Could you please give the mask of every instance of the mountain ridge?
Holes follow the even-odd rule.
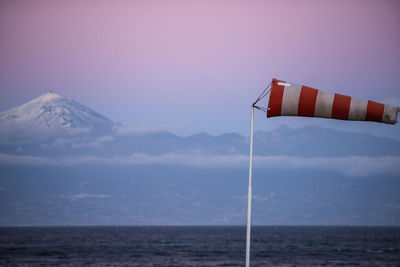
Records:
[[[203,132],[184,137],[167,131],[160,131],[138,132],[133,135],[131,130],[125,133],[119,130],[123,125],[113,121],[83,105],[73,100],[49,92],[24,104],[0,113],[0,152],[13,154],[34,155],[80,154],[91,155],[96,154],[107,155],[141,153],[159,155],[168,153],[201,151],[207,154],[249,154],[249,138],[236,133],[226,133],[219,135],[213,135]],[[386,137],[377,137],[373,135],[364,133],[351,133],[314,125],[294,129],[284,125],[274,130],[255,132],[254,139],[255,146],[254,151],[255,155],[282,155],[307,157],[318,156],[343,156],[347,155],[362,156],[383,156],[400,154],[400,142]]]

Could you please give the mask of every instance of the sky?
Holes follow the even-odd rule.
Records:
[[[0,111],[4,111],[50,91],[76,100],[115,121],[155,130],[168,130],[184,136],[204,131],[215,135],[232,131],[249,136],[250,106],[273,77],[325,90],[400,106],[400,1],[200,1],[13,1],[1,0],[0,5]],[[400,126],[381,126],[375,123],[351,123],[320,119],[264,118],[265,114],[256,112],[256,130],[268,130],[283,124],[295,127],[313,124],[400,138]]]

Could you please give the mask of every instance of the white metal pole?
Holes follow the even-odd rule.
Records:
[[[253,139],[254,117],[254,105],[252,105],[251,110],[251,125],[250,146],[250,152],[249,173],[249,178],[248,195],[248,199],[247,220],[247,227],[246,246],[246,267],[250,267],[250,247],[251,225],[251,213],[252,191],[252,177],[253,145]]]

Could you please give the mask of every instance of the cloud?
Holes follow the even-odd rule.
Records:
[[[60,195],[61,198],[65,198],[73,201],[76,200],[88,198],[93,198],[100,199],[109,198],[110,196],[111,195],[101,194],[92,194],[80,193],[80,194],[62,195]]]
[[[78,186],[82,187],[88,185],[88,181],[85,181],[78,184],[80,185]]]
[[[50,139],[48,138],[56,137],[61,138],[78,136],[83,134],[85,135],[94,130],[90,127],[86,128],[68,128],[56,127],[46,128],[29,125],[14,123],[4,123],[0,122],[0,144],[11,144],[18,145],[28,143],[43,141]]]
[[[168,118],[167,120],[158,127],[151,128],[149,127],[140,126],[125,124],[119,124],[114,126],[113,129],[113,133],[118,136],[132,136],[141,135],[153,132],[166,131],[172,132],[181,130],[186,129],[192,125],[192,122],[189,120],[181,121],[177,122],[173,122],[172,119]]]
[[[146,127],[132,125],[122,124],[118,124],[113,127],[113,133],[118,136],[130,136],[141,135],[152,132],[152,130]]]
[[[115,138],[111,136],[102,136],[93,141],[89,142],[75,142],[71,144],[71,147],[75,148],[84,147],[99,147],[103,146],[104,143],[111,142],[115,140]]]
[[[24,156],[26,155],[20,156],[12,155],[0,153],[0,164],[3,165],[57,165],[57,160],[45,157],[37,156]]]
[[[89,141],[85,138],[80,137],[70,138],[58,138],[49,144],[45,143],[40,144],[40,148],[46,149],[49,148],[61,148],[70,147],[74,148],[91,147],[102,147],[105,143],[109,142],[113,142],[115,139],[114,137],[107,135],[105,135]]]
[[[361,156],[339,157],[319,157],[307,158],[283,156],[279,156],[275,157],[254,157],[256,167],[261,167],[271,169],[303,169],[326,170],[331,170],[340,172],[351,177],[357,177],[381,174],[400,175],[400,156],[393,156],[371,157]]]
[[[82,165],[86,164],[91,165],[101,164],[106,165],[153,165],[184,166],[200,168],[244,169],[248,168],[249,160],[249,156],[241,154],[229,155],[210,155],[197,152],[178,152],[159,155],[153,155],[137,153],[127,156],[116,155],[108,157],[92,156],[88,156],[57,158],[51,158],[36,156],[19,156],[0,153],[0,165],[64,165],[69,166]],[[254,156],[254,168],[258,169],[275,170],[287,170],[306,169],[332,171],[340,172],[351,177],[358,177],[381,174],[394,175],[400,175],[400,156],[391,156],[371,157],[361,156],[339,157],[314,157],[306,158],[302,157],[280,156]]]
[[[274,198],[275,196],[276,195],[272,192],[271,192],[267,195],[254,195],[253,193],[252,198],[255,201],[268,201]],[[239,198],[242,200],[247,200],[249,196],[245,195]]]

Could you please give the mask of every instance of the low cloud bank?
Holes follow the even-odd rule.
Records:
[[[229,155],[210,155],[198,153],[182,153],[171,153],[160,155],[152,155],[140,153],[136,153],[129,156],[112,156],[108,157],[88,156],[61,158],[52,158],[36,156],[21,156],[5,154],[0,153],[0,165],[40,165],[61,166],[90,165],[102,164],[103,165],[151,165],[185,166],[199,168],[242,169],[248,168],[249,156],[241,154]],[[285,156],[254,156],[254,168],[275,170],[278,169],[305,169],[335,171],[339,172],[351,177],[359,177],[373,175],[393,175],[400,176],[400,156],[392,156],[370,157],[360,156],[338,157],[313,157],[309,158]]]
[[[103,199],[111,197],[109,196],[111,195],[101,194],[91,194],[81,193],[79,194],[61,195],[60,196],[61,198],[68,199],[72,201],[83,199]]]

